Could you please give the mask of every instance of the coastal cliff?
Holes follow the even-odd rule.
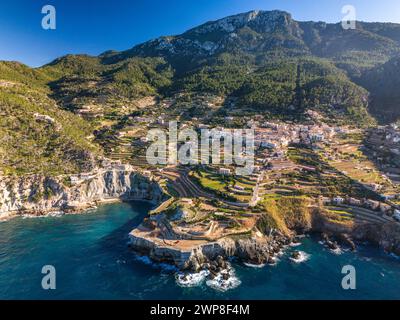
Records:
[[[124,201],[135,200],[144,200],[158,203],[162,198],[163,192],[156,180],[154,178],[146,176],[131,167],[127,166],[123,169],[109,168],[99,169],[78,179],[74,179],[70,176],[48,177],[40,175],[35,175],[19,177],[15,178],[11,177],[2,177],[0,180],[0,219],[5,219],[20,214],[44,215],[59,212],[69,213],[76,212],[92,207],[100,203],[122,200]]]
[[[133,249],[148,256],[153,260],[174,263],[178,268],[198,271],[204,268],[209,269],[209,264],[217,260],[235,257],[244,262],[256,265],[273,264],[283,247],[289,245],[294,239],[296,232],[288,229],[288,225],[294,229],[304,230],[309,228],[309,213],[306,200],[300,199],[292,199],[291,205],[287,206],[283,217],[271,217],[269,213],[244,217],[225,216],[223,219],[220,215],[217,219],[200,220],[196,222],[184,220],[188,213],[178,215],[165,211],[146,218],[141,225],[130,232],[130,244]],[[229,227],[235,221],[237,222],[236,227]],[[187,207],[182,211],[188,211]]]
[[[291,238],[285,237],[281,233],[277,232],[267,237],[260,234],[253,234],[252,236],[240,238],[230,237],[223,238],[216,241],[206,242],[185,240],[165,241],[162,243],[152,238],[146,237],[141,226],[130,233],[130,244],[133,249],[148,256],[155,261],[172,263],[181,269],[199,271],[204,268],[208,269],[210,263],[221,258],[225,260],[231,257],[236,257],[242,261],[256,265],[268,263],[273,265],[276,256],[284,245],[290,244]]]
[[[188,214],[179,215],[178,221],[175,214],[165,211],[146,218],[141,225],[130,232],[130,242],[132,249],[148,256],[155,261],[171,263],[184,270],[191,270],[196,272],[205,269],[210,271],[210,264],[218,260],[234,257],[245,263],[254,265],[273,264],[283,249],[301,235],[309,233],[319,234],[324,244],[331,250],[336,250],[343,246],[356,251],[356,241],[368,241],[388,252],[400,254],[400,225],[394,222],[380,223],[353,221],[347,224],[335,222],[326,211],[305,197],[283,197],[276,200],[264,202],[265,212],[247,217],[246,224],[251,227],[236,235],[233,228],[230,234],[226,233],[218,238],[210,238],[211,229],[218,235],[218,221],[211,219],[206,222],[202,220],[197,223],[192,221],[187,223],[183,217]],[[225,225],[234,218],[226,217]],[[251,224],[249,220],[254,220],[255,224]]]
[[[328,218],[323,210],[315,210],[313,215],[312,232],[321,233],[324,240],[335,239],[337,243],[349,246],[355,250],[355,246],[354,242],[361,241],[367,241],[388,253],[393,253],[400,256],[400,224],[396,222],[384,222],[360,221],[344,224],[333,221]]]

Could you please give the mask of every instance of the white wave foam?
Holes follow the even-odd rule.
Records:
[[[24,214],[22,215],[22,219],[34,219],[39,218],[39,219],[43,218],[54,217],[61,217],[65,215],[65,213],[61,211],[53,211],[55,212],[50,212],[46,214],[42,215],[28,214]]]
[[[274,262],[269,264],[271,266],[276,266],[281,260],[277,257],[273,256],[275,257],[271,257],[271,260]]]
[[[239,286],[241,282],[236,276],[234,270],[230,268],[220,272],[215,278],[211,280],[207,280],[206,283],[208,286],[216,290],[224,292],[235,288]],[[229,277],[226,281],[223,277],[224,274],[229,274]]]
[[[209,271],[203,270],[197,273],[184,273],[180,272],[176,274],[176,281],[179,286],[184,287],[193,287],[198,286],[205,280],[209,273]]]
[[[337,255],[341,255],[343,252],[341,248],[337,248],[335,249],[330,249],[331,252]]]
[[[327,245],[326,241],[318,241],[319,244],[324,245],[328,250],[329,248],[329,251],[337,255],[341,255],[343,252],[343,250],[339,247],[335,249],[330,249]]]
[[[296,263],[301,263],[306,261],[309,260],[310,256],[308,253],[301,251],[299,251],[299,256],[300,257],[296,258],[291,257],[290,260]]]
[[[303,243],[299,242],[292,242],[290,245],[290,247],[297,247],[301,245]]]
[[[48,214],[49,217],[61,217],[65,215],[65,213],[61,211],[56,211],[58,212],[53,212]]]
[[[235,288],[241,284],[241,281],[237,277],[233,268],[228,263],[228,268],[220,272],[212,279],[205,280],[210,275],[210,271],[206,270],[201,271],[196,273],[188,273],[178,272],[175,276],[177,284],[182,287],[195,287],[201,285],[206,280],[206,285],[216,290],[224,292],[231,289]],[[230,276],[225,280],[223,276],[227,274]]]
[[[258,264],[244,263],[245,266],[253,268],[262,268],[266,266],[266,264]]]

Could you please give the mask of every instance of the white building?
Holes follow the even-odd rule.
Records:
[[[345,199],[339,196],[335,197],[331,200],[336,204],[343,204],[345,200]]]
[[[226,176],[231,175],[231,170],[227,168],[220,168],[219,170],[219,174]]]
[[[353,198],[350,197],[348,200],[348,202],[350,205],[357,206],[361,206],[362,202],[361,200]]]

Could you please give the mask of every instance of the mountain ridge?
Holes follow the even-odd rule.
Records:
[[[400,55],[400,24],[389,23],[357,22],[356,30],[344,30],[339,23],[295,21],[289,13],[282,11],[252,11],[201,24],[179,35],[159,37],[120,52],[109,50],[97,56],[82,55],[65,55],[39,68],[30,68],[18,62],[0,62],[0,94],[2,112],[21,121],[20,133],[15,135],[16,140],[36,132],[31,138],[39,145],[45,143],[40,157],[42,172],[50,160],[58,164],[51,169],[56,172],[62,171],[62,159],[69,159],[69,170],[78,171],[93,162],[90,155],[86,155],[88,163],[79,163],[76,154],[89,149],[98,154],[96,145],[85,137],[91,136],[89,128],[96,127],[117,117],[125,117],[128,109],[135,112],[136,100],[144,97],[169,98],[181,93],[191,96],[208,94],[217,95],[229,102],[216,111],[215,117],[242,114],[260,114],[269,119],[304,121],[310,110],[319,113],[322,120],[331,123],[365,126],[373,125],[375,120],[371,117],[370,113],[382,122],[392,122],[400,119],[396,95],[397,86],[384,84],[394,80],[400,68],[400,64],[393,63]],[[46,104],[55,121],[69,130],[68,135],[47,135],[54,139],[51,143],[43,133],[52,131],[48,124],[35,120],[34,113],[44,117]],[[24,165],[28,168],[33,166],[21,160],[25,155],[0,149],[4,165],[9,169]],[[81,114],[94,109],[101,115],[101,119],[84,120],[73,113]],[[2,121],[2,139],[13,127],[8,121]],[[31,129],[21,117],[24,112],[30,115],[33,124]],[[59,146],[62,141],[70,141],[68,151]],[[49,158],[49,150],[58,150],[57,157],[53,159]],[[385,74],[390,74],[391,78],[385,80]],[[68,126],[64,119],[68,119],[72,126]]]
[[[155,44],[162,49],[171,48],[170,42],[175,39],[179,38],[188,39],[194,34],[203,34],[219,28],[217,31],[223,31],[226,33],[234,32],[243,27],[252,27],[257,30],[257,26],[267,26],[267,32],[276,31],[277,28],[290,26],[293,29],[291,33],[299,37],[307,31],[302,29],[310,26],[314,27],[314,31],[322,31],[326,29],[336,29],[336,31],[349,31],[341,29],[341,23],[331,23],[307,21],[295,21],[290,14],[284,11],[259,11],[251,11],[204,23],[197,27],[192,28],[182,34],[173,36],[164,36],[156,38],[135,46],[130,49],[109,55],[106,55],[109,59],[111,56],[116,59],[129,56],[132,53],[136,53],[146,45]],[[400,38],[398,34],[392,35],[385,28],[381,30],[384,26],[400,29],[400,24],[388,23],[382,23],[364,22],[356,21],[358,28],[357,32],[371,32],[374,28],[378,31],[377,35],[385,34],[387,40],[395,41],[398,45]],[[257,19],[261,20],[262,24]],[[351,33],[353,29],[348,32]]]
[[[323,77],[340,75],[338,82],[349,83],[356,88],[365,85],[363,78],[369,70],[379,66],[400,55],[400,24],[356,21],[356,30],[344,30],[339,23],[331,23],[294,20],[289,12],[278,10],[269,11],[253,10],[206,22],[175,36],[162,36],[137,45],[127,50],[121,51],[108,50],[97,56],[84,55],[67,55],[56,59],[50,63],[35,69],[53,76],[53,81],[48,81],[53,96],[60,105],[69,110],[76,110],[93,98],[100,97],[103,102],[105,97],[115,105],[118,97],[125,102],[148,95],[168,96],[181,91],[205,92],[233,96],[248,91],[249,81],[253,83],[260,78],[259,70],[281,63],[288,63],[298,64],[307,59],[320,64],[320,70],[326,63],[330,64],[330,73],[321,75],[317,72],[313,78],[326,82]],[[287,88],[294,88],[293,79],[285,84],[272,78],[267,89],[273,90],[283,85]],[[264,100],[271,97],[271,101],[255,101],[255,105],[263,104],[267,112],[276,99],[270,95],[265,95]],[[289,100],[295,100],[293,91],[283,109],[290,107]],[[368,108],[368,104],[359,104],[356,108]],[[247,99],[240,96],[238,98],[245,103]],[[279,110],[282,111],[282,106],[272,106]],[[307,87],[307,83],[303,82],[303,90]],[[264,88],[255,87],[253,92]],[[297,96],[302,89],[297,87]],[[371,108],[373,113],[380,108]],[[373,100],[373,106],[380,103]]]

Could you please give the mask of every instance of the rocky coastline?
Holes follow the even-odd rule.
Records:
[[[71,183],[72,178],[68,176],[50,177],[35,175],[14,178],[10,177],[1,177],[0,182],[0,220],[6,220],[21,215],[46,216],[46,215],[79,213],[105,203],[121,201],[131,201],[138,200],[149,201],[156,204],[162,200],[163,192],[157,181],[154,177],[144,175],[143,173],[129,166],[121,168],[110,167],[98,169],[88,174],[82,179],[76,183]]]
[[[388,253],[393,253],[398,256],[400,255],[400,224],[396,222],[377,223],[372,222],[368,223],[360,223],[349,226],[333,223],[324,217],[322,213],[319,213],[315,215],[311,231],[320,235],[323,243],[333,250],[337,250],[340,246],[344,246],[354,251],[356,250],[356,243],[366,241]]]
[[[161,244],[139,235],[133,230],[130,234],[130,245],[135,251],[148,256],[154,261],[171,263],[183,270],[188,270],[197,272],[205,268],[211,270],[216,261],[222,258],[225,260],[234,257],[245,263],[256,265],[273,264],[283,248],[291,243],[293,238],[285,236],[278,231],[268,237],[262,236],[254,236],[242,239],[224,238],[214,242],[207,242],[185,248],[173,245]]]
[[[184,273],[179,280],[185,282],[189,273],[205,272],[207,279],[219,279],[228,280],[230,276],[229,260],[232,259],[254,267],[274,264],[276,260],[288,246],[294,246],[298,243],[298,239],[306,234],[315,234],[319,236],[323,245],[334,252],[340,252],[343,247],[356,252],[358,242],[366,241],[379,247],[389,253],[400,254],[400,226],[392,224],[363,224],[353,227],[338,225],[330,222],[317,210],[313,210],[311,223],[290,231],[290,235],[277,230],[272,229],[267,233],[262,233],[256,229],[244,236],[238,237],[227,237],[214,241],[196,242],[176,236],[170,227],[165,227],[168,222],[166,218],[162,216],[146,218],[144,222],[130,233],[130,245],[133,250],[157,262],[166,262],[174,265]],[[305,260],[302,252],[294,251],[291,259],[296,262]],[[156,235],[159,230],[163,230],[162,241],[158,241]]]
[[[296,241],[296,236],[308,233],[317,233],[321,235],[322,243],[332,250],[338,250],[342,245],[356,251],[356,241],[369,241],[386,251],[400,255],[400,225],[391,223],[383,224],[362,224],[352,227],[333,223],[325,218],[322,211],[312,209],[302,217],[297,217],[285,222],[292,227],[289,232],[275,229],[262,230],[256,226],[246,234],[222,237],[213,241],[175,233],[166,215],[162,212],[144,219],[143,223],[129,233],[130,245],[135,251],[147,256],[155,261],[171,263],[183,271],[196,272],[206,270],[209,278],[228,277],[229,273],[220,273],[228,268],[227,261],[233,257],[243,263],[255,266],[261,266],[274,263],[284,249]],[[0,183],[0,220],[4,220],[20,215],[44,216],[49,215],[79,213],[107,202],[143,200],[157,204],[166,198],[157,178],[127,166],[123,168],[110,167],[96,170],[84,179],[72,185],[65,182],[65,176],[52,178],[35,175],[17,178],[1,178]],[[298,255],[291,258],[297,259]],[[310,219],[304,217],[310,215]]]

